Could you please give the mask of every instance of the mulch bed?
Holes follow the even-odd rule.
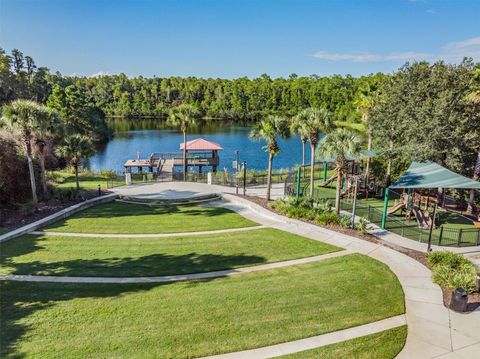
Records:
[[[428,268],[427,258],[425,253],[410,249],[386,242],[368,233],[364,234],[354,230],[350,229],[333,226],[328,226],[320,225],[315,222],[302,219],[297,219],[304,222],[305,222],[324,228],[365,240],[393,249],[414,259]],[[468,301],[466,314],[473,311],[480,306],[480,292],[476,292],[468,295]],[[283,216],[284,215],[269,206],[270,202],[265,199],[253,196],[244,196],[237,195],[247,199],[273,212]],[[453,294],[451,290],[440,286],[443,294],[443,303],[448,308],[451,301],[452,294]]]
[[[0,221],[0,226],[1,226],[9,230],[13,230],[34,222],[39,220],[70,206],[98,196],[98,190],[94,190],[92,191],[82,191],[80,199],[65,202],[53,199],[45,201],[39,202],[37,206],[37,210],[33,213],[26,215],[19,209],[13,209],[9,211],[4,215],[4,219]],[[102,195],[109,194],[109,191],[102,191]]]

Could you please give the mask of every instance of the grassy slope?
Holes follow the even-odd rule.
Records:
[[[212,271],[286,260],[317,255],[335,251],[340,249],[330,245],[274,229],[270,228],[212,235],[159,238],[93,238],[45,236],[24,236],[0,245],[0,273],[48,275],[92,276],[146,276],[180,274]]]
[[[112,202],[105,204],[99,205],[81,212],[47,227],[46,230],[61,232],[90,233],[114,233],[133,234],[166,233],[202,231],[247,227],[256,225],[255,223],[227,209],[195,206],[184,206],[150,207],[146,205],[129,204],[118,202]]]
[[[346,359],[350,358],[361,359],[390,359],[395,357],[401,350],[404,346],[407,334],[407,326],[400,327],[388,330],[378,333],[326,346],[319,348],[281,357],[284,359],[314,359],[318,358],[327,359],[336,359],[341,358]]]
[[[165,285],[82,285],[5,282],[0,283],[2,288],[0,326],[3,356],[9,353],[34,357],[53,358],[68,352],[70,358],[97,357],[139,358],[150,357],[196,357],[241,350],[284,342],[360,325],[404,313],[404,299],[400,284],[388,267],[365,256],[353,254],[325,261],[199,282],[182,282]]]

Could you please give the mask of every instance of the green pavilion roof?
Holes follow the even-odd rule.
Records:
[[[388,188],[446,188],[469,189],[480,189],[480,182],[468,178],[449,170],[433,162],[427,161],[429,162],[413,162],[404,174],[392,185]]]
[[[359,153],[359,154],[355,156],[347,155],[346,158],[347,161],[355,161],[367,159],[376,157],[378,156],[378,152],[373,150],[364,150]],[[336,161],[336,158],[326,158],[318,157],[317,160],[319,162],[325,162],[332,163]]]

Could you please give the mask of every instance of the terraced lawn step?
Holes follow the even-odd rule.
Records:
[[[271,228],[259,228],[246,231],[230,231],[222,233],[198,235],[155,237],[129,237],[125,238],[111,237],[28,235],[0,245],[0,274],[102,277],[128,277],[176,275],[226,270],[320,255],[341,250],[340,248],[283,231]]]
[[[259,225],[245,218],[238,214],[225,208],[184,205],[178,206],[172,205],[168,206],[154,207],[143,204],[133,204],[118,202],[111,202],[87,209],[49,226],[43,230],[48,231],[82,233],[134,234],[147,234],[206,231],[224,229],[249,227]]]

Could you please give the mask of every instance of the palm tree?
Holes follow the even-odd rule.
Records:
[[[306,133],[310,142],[311,150],[310,180],[310,196],[313,196],[314,190],[314,176],[315,154],[315,150],[320,138],[320,133],[327,133],[331,131],[334,127],[331,113],[325,109],[312,108],[308,108],[304,110],[307,120],[304,123],[302,131]]]
[[[75,170],[76,182],[76,187],[78,191],[80,189],[78,171],[78,169],[81,163],[82,159],[86,158],[90,156],[94,153],[93,146],[92,142],[90,138],[83,135],[78,134],[74,134],[69,136],[64,139],[64,143],[57,147],[56,151],[58,155],[68,160]]]
[[[306,133],[304,124],[308,119],[309,118],[305,115],[305,111],[302,111],[299,113],[294,117],[293,118],[291,123],[290,130],[293,133],[297,133],[300,137],[302,145],[302,164],[303,172],[305,172],[306,147],[306,143],[308,139],[308,133]]]
[[[44,133],[45,123],[49,110],[44,106],[35,102],[27,100],[16,100],[11,103],[3,107],[3,121],[13,130],[19,133],[21,140],[21,142],[27,156],[32,194],[32,201],[35,206],[38,202],[34,170],[32,156],[32,143],[36,135]]]
[[[270,115],[256,124],[256,126],[250,131],[250,137],[252,138],[265,140],[267,143],[264,148],[269,155],[267,181],[267,190],[266,199],[270,201],[271,185],[272,167],[274,156],[281,152],[277,140],[278,137],[285,138],[289,137],[290,131],[288,120],[282,117]]]
[[[187,150],[186,146],[187,138],[187,132],[189,127],[196,124],[197,120],[199,116],[199,112],[195,106],[190,104],[182,104],[178,106],[171,109],[168,117],[167,124],[171,126],[179,127],[183,134],[183,180],[186,181],[187,163]]]
[[[356,132],[343,128],[339,128],[334,131],[326,135],[324,139],[321,141],[317,151],[317,156],[324,158],[335,158],[337,179],[336,188],[336,202],[335,204],[337,215],[340,211],[340,205],[341,187],[346,164],[346,156],[355,156],[359,154],[362,143],[362,139]]]
[[[59,137],[63,132],[63,123],[58,113],[54,110],[46,108],[43,114],[43,123],[41,131],[38,131],[34,139],[34,144],[36,149],[36,153],[40,164],[41,179],[44,196],[48,196],[48,189],[47,185],[45,163],[47,144],[48,140],[54,137]]]

